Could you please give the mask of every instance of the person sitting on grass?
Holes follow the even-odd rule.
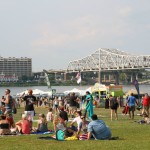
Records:
[[[15,128],[14,120],[11,114],[7,111],[5,115],[6,115],[6,119],[9,123],[10,128]]]
[[[144,123],[149,124],[150,124],[150,119],[146,113],[144,113],[143,116],[142,120],[139,120],[138,123],[142,124],[146,124]]]
[[[57,132],[55,131],[60,130],[65,131],[66,129],[66,124],[63,119],[61,119],[56,115],[55,114],[53,122],[54,132]]]
[[[68,118],[68,114],[65,110],[64,112],[64,108],[65,107],[61,106],[59,108],[60,113],[59,114],[60,119],[62,119],[65,123],[67,127]]]
[[[16,133],[18,130],[19,133],[24,134],[30,134],[31,124],[31,123],[28,119],[28,118],[27,114],[22,114],[22,120],[21,120],[17,122],[16,123]]]
[[[54,117],[53,124],[55,133],[57,133],[58,130],[62,130],[64,132],[65,138],[70,137],[77,134],[76,133],[76,132],[69,127],[67,127],[65,121],[56,115]],[[56,135],[54,135],[53,138],[56,138]]]
[[[34,131],[39,132],[47,132],[48,130],[48,126],[46,118],[44,114],[39,114],[39,119],[37,124],[37,128],[33,129]]]
[[[0,118],[0,135],[10,135],[11,133],[11,132],[10,128],[9,123],[6,119],[6,116],[5,115],[1,115]]]
[[[77,111],[75,112],[76,116],[71,123],[71,129],[77,132],[77,136],[78,136],[81,130],[81,122],[82,124],[81,115],[81,111]],[[77,123],[77,127],[74,126],[74,123]]]
[[[146,113],[144,116],[144,119],[145,123],[150,124],[150,119]]]
[[[6,110],[4,106],[0,106],[0,115],[4,114]]]
[[[103,121],[99,119],[98,118],[96,114],[93,114],[92,116],[92,120],[88,125],[88,138],[86,139],[90,140],[92,136],[96,139],[99,140],[106,140],[111,138],[111,132],[109,128],[105,125],[104,121]]]
[[[87,128],[88,130],[88,125],[90,122],[86,120],[85,116],[81,116],[82,122],[80,128],[81,128],[82,134],[79,135],[79,140],[87,140],[88,135]]]

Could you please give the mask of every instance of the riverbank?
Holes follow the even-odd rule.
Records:
[[[47,86],[47,84],[43,82],[42,83],[32,82],[0,82],[0,87],[23,87],[38,86]],[[71,85],[77,86],[78,84],[75,82],[60,82],[56,83],[52,83],[51,86],[73,86]],[[81,86],[85,86],[88,85],[88,83],[87,85],[84,81],[81,85],[80,83]]]
[[[8,88],[11,90],[11,95],[16,95],[17,93],[21,93],[21,92],[26,90],[30,88],[34,90],[34,89],[38,89],[47,92],[45,91],[50,91],[47,86],[29,86],[25,87],[0,87],[0,96],[3,96],[5,93],[5,89]],[[90,85],[85,86],[77,85],[75,86],[54,86],[50,87],[53,89],[57,89],[56,90],[57,93],[61,93],[68,90],[73,90],[71,89],[76,88],[80,90],[84,90],[90,87]],[[150,95],[150,85],[140,85],[139,87],[141,92],[149,93]],[[123,85],[123,91],[125,92],[131,89],[135,89],[134,85]]]

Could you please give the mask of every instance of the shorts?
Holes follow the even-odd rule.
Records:
[[[30,117],[29,120],[33,121],[34,113],[35,113],[34,110],[32,111],[24,111],[24,113],[28,115]]]
[[[56,103],[54,106],[57,110],[58,106]]]
[[[111,106],[112,111],[113,110],[117,110],[118,107],[116,106]]]
[[[113,110],[117,110],[118,106],[118,104],[115,104],[109,107]]]
[[[129,111],[135,111],[135,106],[129,106]]]
[[[143,106],[143,109],[147,111],[149,110],[149,106]]]

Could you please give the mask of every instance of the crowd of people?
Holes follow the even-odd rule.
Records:
[[[33,124],[35,113],[35,105],[39,102],[33,94],[31,89],[28,90],[28,94],[20,97],[19,101],[25,103],[25,109],[22,115],[22,119],[14,123],[13,109],[15,108],[16,102],[10,94],[10,90],[6,88],[5,95],[1,98],[0,115],[0,135],[20,134],[43,133],[49,131],[49,126],[50,122],[52,124],[54,133],[58,130],[62,130],[66,138],[68,137],[75,136],[81,140],[99,139],[101,140],[110,139],[112,135],[110,128],[105,124],[103,120],[99,119],[97,115],[93,112],[93,105],[96,106],[99,101],[98,96],[94,99],[90,92],[87,90],[85,97],[82,99],[76,96],[75,93],[71,93],[63,99],[59,99],[57,96],[50,102],[47,101],[44,105],[48,103],[48,110],[47,114],[38,114],[37,126],[33,128]],[[105,101],[107,106],[104,108],[110,108],[110,118],[112,122],[113,116],[115,116],[115,120],[118,120],[117,108],[121,107],[120,103],[120,99],[110,95],[108,99],[108,96]],[[128,109],[129,119],[134,119],[134,112],[136,109],[136,105],[139,106],[140,104],[136,99],[132,92],[131,95],[127,97],[125,105]],[[146,95],[142,97],[142,110],[141,115],[145,117],[145,120],[148,120],[149,114],[150,98],[148,94],[144,94]],[[83,104],[85,105],[83,109]],[[84,99],[84,103],[83,102]]]

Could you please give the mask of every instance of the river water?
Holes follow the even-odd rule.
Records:
[[[38,89],[46,92],[49,91],[48,87],[46,86],[35,86],[31,87],[8,87],[11,91],[11,94],[12,96],[18,94],[16,93],[20,93],[28,89]],[[73,90],[71,89],[76,88],[80,90],[84,90],[90,87],[91,86],[52,86],[52,89],[56,89],[57,94],[58,93],[61,93],[68,90]],[[145,92],[150,94],[150,85],[140,85],[139,87],[141,92]],[[123,91],[125,92],[131,89],[135,89],[136,88],[132,85],[124,85],[123,87]],[[0,97],[1,97],[5,94],[5,90],[8,88],[6,87],[0,87]]]

